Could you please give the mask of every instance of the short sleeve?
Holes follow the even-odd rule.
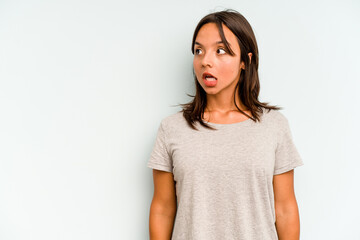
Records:
[[[170,172],[172,172],[172,159],[167,148],[166,135],[163,122],[162,120],[158,129],[156,138],[154,146],[149,159],[148,162],[147,167],[155,169]]]
[[[274,175],[284,173],[304,164],[300,155],[294,143],[288,120],[284,117],[283,127],[282,125],[275,154],[275,158]]]

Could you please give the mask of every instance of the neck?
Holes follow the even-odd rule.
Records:
[[[220,112],[224,113],[234,111],[240,111],[237,109],[239,108],[244,112],[248,110],[242,103],[239,97],[238,92],[238,87],[235,92],[229,98],[229,94],[225,94],[224,92],[216,94],[207,94],[207,105],[205,109],[205,111],[212,112],[217,111],[215,112]],[[235,106],[234,99],[234,95],[235,93],[235,98],[236,104],[238,108]]]

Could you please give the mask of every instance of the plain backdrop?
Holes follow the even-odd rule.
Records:
[[[329,240],[360,240],[360,198],[359,115],[360,91],[360,2],[355,0],[333,1],[246,1],[242,0],[156,1],[135,0],[131,1],[100,0],[11,1],[1,0],[0,5],[0,240],[43,240],[148,239],[149,209],[153,193],[152,170],[146,166],[155,140],[155,135],[161,119],[180,110],[179,104],[192,100],[186,94],[193,94],[191,39],[196,24],[205,14],[230,7],[243,14],[253,27],[259,46],[260,101],[283,107],[282,113],[288,118],[295,143],[304,162],[303,166],[295,169],[295,188],[300,214],[302,240],[324,239]]]

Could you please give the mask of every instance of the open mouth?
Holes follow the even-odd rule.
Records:
[[[202,74],[204,75],[202,76],[203,78],[204,79],[208,81],[215,81],[218,79],[211,74],[206,72]]]
[[[216,77],[211,74],[207,72],[204,72],[202,76],[203,77],[203,81],[205,85],[205,86],[210,87],[215,87],[217,85],[217,81],[218,82]]]

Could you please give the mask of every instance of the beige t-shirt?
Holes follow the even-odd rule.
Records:
[[[219,130],[206,129],[196,121],[196,126],[200,131],[193,130],[187,123],[181,112],[167,116],[161,121],[152,153],[148,161],[148,167],[173,173],[175,183],[177,199],[177,210],[171,240],[278,240],[275,224],[274,195],[272,181],[274,175],[286,172],[304,164],[293,142],[288,120],[280,111],[274,110],[268,112],[265,108],[260,121],[256,123],[250,118],[241,122],[230,124],[224,124],[208,123]]]

